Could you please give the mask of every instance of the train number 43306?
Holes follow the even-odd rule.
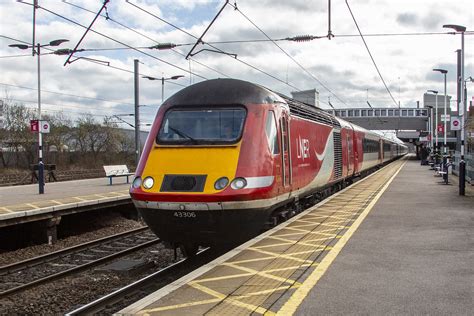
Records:
[[[187,211],[175,211],[173,215],[174,217],[183,218],[196,218],[196,214],[195,212]]]

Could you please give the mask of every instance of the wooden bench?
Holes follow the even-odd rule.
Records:
[[[109,179],[109,185],[112,185],[112,179],[115,177],[126,177],[126,183],[129,183],[129,176],[131,176],[135,174],[130,172],[126,165],[112,165],[110,166],[103,166],[106,175]]]

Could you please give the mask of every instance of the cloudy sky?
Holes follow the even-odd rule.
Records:
[[[331,40],[323,38],[305,42],[295,42],[282,39],[303,35],[324,36],[328,34],[328,0],[231,0],[202,40],[214,47],[201,44],[194,50],[217,49],[237,57],[204,50],[187,61],[185,57],[224,3],[224,0],[147,0],[111,0],[77,49],[85,50],[74,55],[73,62],[64,66],[67,56],[52,55],[46,48],[42,49],[41,66],[42,99],[44,112],[60,112],[73,117],[82,113],[92,113],[100,119],[105,115],[133,114],[134,91],[133,61],[138,58],[140,74],[160,78],[181,75],[185,77],[165,83],[165,99],[185,86],[207,79],[229,77],[255,82],[288,95],[292,91],[316,88],[320,92],[321,106],[326,109],[328,100],[337,108],[366,106],[367,98],[373,106],[394,107],[399,101],[402,107],[414,107],[427,89],[443,91],[443,77],[432,68],[448,69],[448,94],[456,98],[456,51],[461,45],[461,35],[446,34],[451,31],[441,28],[443,24],[465,25],[468,31],[474,31],[474,2],[470,0],[348,0],[352,12],[391,95],[384,86],[359,34],[345,0],[332,1],[331,29],[334,36]],[[29,51],[8,46],[17,43],[32,43],[33,9],[31,1],[0,0],[0,97],[32,107],[37,107],[37,82],[36,59]],[[38,0],[40,7],[36,11],[36,42],[43,44],[58,39],[70,40],[57,48],[74,48],[104,2],[97,0]],[[144,123],[150,123],[161,101],[161,81],[140,79],[141,116]],[[465,33],[465,77],[474,76],[474,33]],[[172,43],[178,46],[167,50],[149,49],[160,43]],[[472,99],[473,84],[468,82],[468,100]]]

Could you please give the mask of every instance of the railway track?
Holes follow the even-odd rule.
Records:
[[[44,284],[82,271],[136,251],[159,243],[160,241],[151,231],[148,227],[143,227],[78,245],[16,263],[0,267],[0,298]]]
[[[169,279],[176,279],[194,270],[215,258],[223,252],[217,251],[212,251],[209,247],[197,252],[196,256],[183,259],[153,273],[133,283],[115,291],[92,302],[78,308],[65,314],[66,316],[91,315],[99,314],[102,315],[110,315],[148,295],[154,292],[164,286],[171,282]]]

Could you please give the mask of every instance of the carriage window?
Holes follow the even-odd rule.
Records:
[[[266,134],[271,154],[279,154],[278,140],[277,135],[277,130],[274,112],[273,111],[269,111],[267,115],[265,129]]]
[[[191,144],[195,145],[204,144],[218,144],[235,143],[240,139],[242,132],[246,115],[245,108],[215,108],[171,109],[166,113],[157,137],[157,143],[166,144]]]

